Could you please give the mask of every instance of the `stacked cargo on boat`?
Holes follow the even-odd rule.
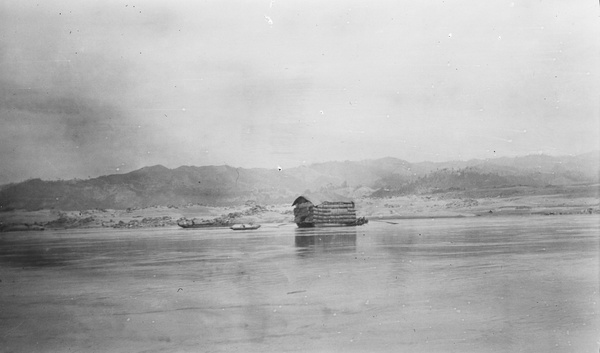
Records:
[[[338,195],[329,195],[326,201],[316,196],[299,196],[291,206],[295,206],[294,212],[295,222],[300,228],[309,227],[342,226],[352,226],[361,225],[368,222],[365,218],[357,218],[354,202],[348,199]]]
[[[356,221],[356,214],[354,202],[333,202],[325,201],[325,202],[313,208],[313,220],[317,223],[325,223],[344,224],[351,223]]]

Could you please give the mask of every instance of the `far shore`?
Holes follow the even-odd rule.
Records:
[[[106,209],[80,210],[76,211],[44,210],[33,211],[15,210],[0,213],[0,230],[6,231],[58,229],[103,228],[132,228],[177,227],[177,221],[183,218],[197,222],[218,221],[226,225],[243,223],[266,224],[293,224],[293,208],[291,204],[267,205],[249,203],[241,206],[215,207],[202,205],[170,206],[156,206],[145,208],[131,208],[126,210]],[[600,214],[598,194],[544,194],[512,195],[505,197],[489,197],[469,198],[444,194],[436,195],[414,195],[383,198],[364,198],[355,200],[358,217],[365,217],[371,221],[434,218],[447,218],[544,215],[591,214]]]

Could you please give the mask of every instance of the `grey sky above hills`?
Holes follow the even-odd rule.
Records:
[[[182,165],[229,165],[237,167],[288,168],[335,160],[365,160],[390,156],[414,162],[481,159],[542,153],[555,156],[580,154],[600,149],[600,73],[597,62],[600,30],[595,2],[469,0],[458,3],[443,1],[413,2],[381,1],[206,1],[85,2],[71,0],[38,2],[3,2],[0,14],[0,184],[33,178],[52,179],[85,178],[132,171],[144,166],[160,164],[172,169]]]

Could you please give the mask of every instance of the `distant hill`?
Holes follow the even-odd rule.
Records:
[[[116,174],[85,180],[53,181],[45,181],[34,179],[11,185],[0,191],[0,208],[5,209],[26,209],[31,210],[49,208],[68,210],[99,208],[110,208],[123,209],[133,207],[147,207],[157,205],[181,205],[192,204],[225,205],[239,204],[251,200],[267,203],[287,202],[302,190],[296,186],[303,184],[292,175],[280,173],[276,170],[235,168],[227,166],[209,166],[197,167],[183,166],[172,170],[159,165],[144,168],[125,174]]]
[[[379,197],[410,194],[469,190],[515,186],[543,187],[551,185],[572,185],[590,183],[598,183],[600,179],[600,151],[576,156],[566,156],[556,157],[544,155],[532,155],[510,158],[506,157],[483,160],[477,160],[436,163],[426,162],[414,164],[412,169],[417,171],[417,177],[409,181],[402,181],[397,178],[379,180],[380,186],[379,190],[370,195],[374,197]]]
[[[228,166],[186,166],[170,169],[160,165],[142,168],[131,173],[110,175],[84,180],[48,181],[37,179],[5,185],[0,188],[0,210],[21,209],[33,210],[53,208],[67,210],[102,208],[126,209],[132,207],[140,207],[196,204],[215,205],[233,205],[242,204],[250,200],[265,204],[272,203],[290,203],[301,193],[331,190],[348,197],[382,196],[400,194],[426,193],[516,185],[539,187],[550,185],[567,185],[585,183],[599,183],[600,153],[595,152],[582,155],[555,157],[544,155],[533,155],[521,157],[435,163],[428,162],[412,163],[394,158],[386,158],[373,160],[318,163],[284,170],[235,168]]]

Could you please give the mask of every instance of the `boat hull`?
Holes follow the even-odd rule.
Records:
[[[261,225],[245,225],[241,224],[243,225],[235,225],[230,227],[230,229],[235,230],[255,230],[261,227],[259,226]]]
[[[344,227],[357,226],[357,224],[355,223],[345,224],[347,223],[297,223],[298,228],[313,228],[334,227]]]
[[[179,226],[186,229],[190,229],[207,228],[223,228],[228,227],[228,225],[214,224],[178,224],[178,226]]]
[[[298,222],[296,223],[299,228],[312,228],[333,227],[341,227],[360,226],[368,223],[368,219],[364,217],[360,217],[350,222],[337,223],[333,222]]]

